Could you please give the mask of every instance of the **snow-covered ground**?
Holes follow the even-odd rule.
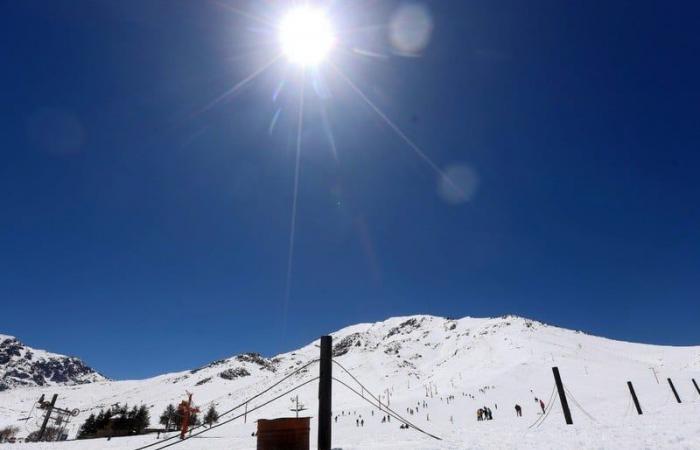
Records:
[[[667,347],[618,342],[515,317],[451,320],[429,316],[392,318],[381,323],[356,325],[333,333],[337,361],[353,373],[369,390],[382,397],[382,401],[423,429],[442,438],[440,442],[413,429],[401,430],[396,419],[382,424],[383,411],[369,405],[339,383],[333,383],[333,410],[338,419],[333,425],[333,447],[345,449],[514,449],[700,449],[700,396],[690,379],[700,380],[700,347]],[[79,424],[88,414],[115,403],[144,404],[150,408],[152,426],[168,403],[178,404],[186,390],[194,393],[194,402],[203,409],[213,403],[221,412],[243,401],[319,355],[316,341],[299,350],[268,359],[243,354],[200,369],[136,381],[106,381],[77,386],[43,388],[19,388],[0,393],[0,425],[17,424],[23,436],[36,429],[40,413],[32,406],[41,394],[59,393],[58,405],[82,410],[69,434],[73,438]],[[291,416],[291,393],[271,404],[242,418],[171,447],[186,449],[255,449],[255,419]],[[134,449],[157,441],[155,435],[54,443],[20,444],[24,449]],[[558,366],[569,395],[574,425],[565,425],[558,397],[553,396],[554,384],[551,367]],[[250,409],[318,374],[318,365],[313,365],[249,404]],[[317,386],[315,382],[297,391],[310,416],[316,416]],[[633,382],[645,415],[636,415],[626,382]],[[493,410],[493,421],[476,422],[476,410],[485,405]],[[550,413],[543,419],[534,397],[552,400]],[[361,390],[348,375],[335,365],[334,376]],[[683,403],[677,403],[666,380],[671,377]],[[315,449],[316,422],[312,418],[311,443]],[[523,417],[515,417],[514,404],[522,405]],[[0,448],[12,448],[13,444],[1,444]],[[355,424],[362,417],[364,428]]]

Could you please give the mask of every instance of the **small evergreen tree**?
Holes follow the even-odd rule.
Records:
[[[175,421],[177,415],[176,410],[173,404],[169,404],[161,415],[159,419],[159,423],[164,426],[166,431],[170,431],[172,429],[176,428],[175,423],[176,425],[176,419]]]
[[[77,435],[77,439],[83,439],[91,437],[95,435],[97,431],[96,418],[94,413],[89,416],[81,426]]]
[[[116,420],[114,422],[113,429],[116,431],[122,431],[122,432],[130,430],[130,424],[128,406],[126,403],[123,407],[115,407],[113,410],[113,415],[116,416]]]
[[[141,434],[150,424],[150,414],[148,410],[145,405],[141,405],[135,412],[133,419],[133,428],[136,433]]]
[[[217,423],[219,418],[219,415],[214,406],[215,405],[211,405],[207,411],[204,417],[204,423],[210,427],[215,423]]]
[[[109,419],[107,418],[106,417],[105,411],[101,409],[97,416],[95,420],[95,426],[96,430],[99,430],[104,429]]]
[[[189,420],[189,424],[190,428],[201,424],[201,420],[198,414],[194,412],[191,412]]]

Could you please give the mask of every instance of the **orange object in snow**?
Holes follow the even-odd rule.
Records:
[[[187,391],[188,397],[188,401],[183,400],[178,407],[178,413],[182,418],[180,439],[185,439],[185,436],[189,428],[190,422],[191,414],[199,412],[198,408],[192,406],[192,394]]]

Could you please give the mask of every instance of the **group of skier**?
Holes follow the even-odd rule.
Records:
[[[477,419],[478,421],[489,420],[493,420],[493,417],[491,409],[485,406],[483,408],[479,408],[477,411]]]
[[[483,406],[477,410],[477,421],[488,421],[493,420],[493,411],[487,406]],[[409,415],[413,415],[419,413],[421,407],[426,411],[429,405],[427,401],[423,400],[416,403],[414,407],[407,407],[406,411]],[[357,415],[357,411],[347,411],[347,416],[356,416],[356,427],[364,427],[364,420],[361,414]],[[541,409],[543,415],[546,411],[546,405],[542,399],[535,397],[535,402]],[[516,403],[514,406],[516,417],[522,417],[522,406]],[[440,398],[441,401],[447,401],[448,404],[453,402],[456,398],[452,395]],[[384,424],[391,421],[391,415],[383,415],[381,421]],[[462,396],[466,397],[475,398],[472,394],[462,393]],[[479,390],[483,392],[491,388],[488,385]],[[403,424],[399,428],[406,429],[411,428],[407,425]],[[450,415],[450,422],[454,424],[454,418]],[[345,416],[346,412],[341,410],[341,416]],[[336,415],[335,422],[337,423],[340,416]],[[426,415],[426,421],[430,421],[429,415]],[[497,404],[494,404],[494,409],[498,409]],[[374,416],[374,411],[372,410],[370,415]]]

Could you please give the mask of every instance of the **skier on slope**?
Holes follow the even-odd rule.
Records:
[[[522,417],[522,410],[520,405],[518,404],[515,405],[516,416],[518,417]]]
[[[542,412],[544,415],[545,411],[545,405],[542,399],[539,400],[539,401],[541,409],[542,409]]]

